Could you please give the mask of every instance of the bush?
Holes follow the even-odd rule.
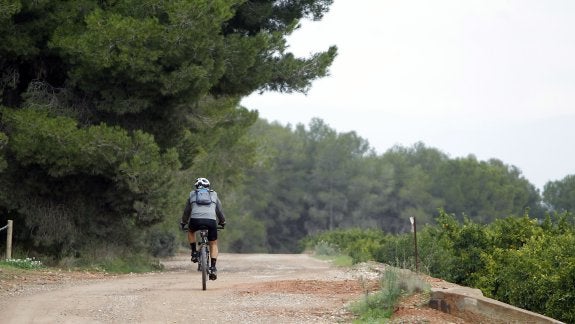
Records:
[[[477,276],[485,279],[477,281],[477,285],[484,291],[486,295],[507,303],[570,323],[575,323],[575,312],[572,307],[575,303],[575,249],[575,235],[570,233],[557,236],[544,236],[534,237],[519,250],[509,249],[497,249],[493,255],[489,256],[488,266]]]
[[[315,249],[318,244],[323,245],[322,247],[327,247],[330,245],[333,247],[338,247],[341,253],[349,255],[352,259],[353,263],[357,263],[375,259],[374,254],[381,246],[386,237],[384,232],[377,230],[347,229],[345,230],[338,230],[321,233],[313,237],[309,237],[305,241],[306,248],[313,248]]]
[[[390,236],[376,249],[373,251],[374,259],[378,262],[384,263],[396,267],[415,270],[415,258],[413,238],[413,234],[401,234],[403,235]]]
[[[336,256],[341,254],[340,248],[335,244],[329,242],[323,241],[321,241],[316,244],[314,248],[314,252],[316,255],[323,256]]]
[[[420,262],[420,268],[425,268],[431,276],[464,285],[481,289],[486,296],[570,323],[575,323],[575,266],[575,226],[571,213],[557,214],[541,222],[524,215],[519,217],[513,216],[498,220],[488,225],[479,224],[467,219],[462,222],[457,221],[454,216],[441,212],[436,226],[428,226],[418,232],[418,243]],[[414,263],[413,234],[387,235],[380,231],[370,230],[355,230],[341,230],[323,233],[308,241],[317,242],[323,240],[338,245],[343,253],[347,253],[357,262],[371,259],[399,267],[413,269]],[[389,305],[388,299],[393,292],[393,286],[382,295],[366,297],[365,305],[357,306],[366,308],[361,313],[368,317],[381,315],[381,308],[376,309],[371,305]]]
[[[177,247],[176,239],[176,235],[170,232],[157,230],[151,233],[149,239],[149,251],[153,257],[166,257],[175,255]]]

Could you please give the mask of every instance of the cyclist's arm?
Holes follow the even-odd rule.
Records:
[[[223,214],[223,209],[220,201],[219,198],[218,198],[216,202],[216,215],[218,219],[218,223],[220,224],[224,224],[226,223],[226,219],[224,213]]]
[[[191,206],[190,201],[188,198],[186,201],[186,205],[183,212],[181,219],[181,223],[188,223],[191,211]]]

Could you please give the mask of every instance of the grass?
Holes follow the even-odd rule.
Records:
[[[335,265],[341,267],[350,267],[353,263],[353,259],[349,256],[342,253],[337,245],[324,241],[319,241],[314,248],[314,256],[318,258],[323,260],[327,260],[331,261]]]
[[[158,258],[155,258],[144,252],[132,250],[124,247],[118,247],[107,245],[101,245],[93,244],[91,248],[78,251],[75,255],[66,256],[52,262],[51,266],[62,269],[82,271],[99,272],[116,273],[120,274],[127,273],[141,273],[158,271],[164,269]]]
[[[162,270],[163,268],[159,261],[155,261],[150,259],[136,256],[126,258],[116,257],[103,260],[74,260],[66,259],[59,264],[49,268],[64,268],[70,270],[99,272],[118,273],[141,273]],[[0,269],[12,269],[39,270],[47,268],[41,261],[33,258],[26,258],[24,259],[14,259],[0,260]]]
[[[31,272],[37,272],[46,269],[42,262],[33,258],[26,258],[22,259],[6,259],[0,260],[0,280],[2,284],[12,281],[21,276]]]
[[[422,280],[415,274],[409,271],[392,268],[385,271],[380,280],[381,289],[374,293],[370,294],[366,291],[365,297],[350,306],[350,311],[357,316],[355,323],[381,323],[387,321],[392,315],[396,305],[402,297],[412,295],[416,293],[426,292],[430,292],[430,286]]]
[[[431,288],[428,284],[411,271],[388,267],[380,278],[380,290],[374,293],[369,293],[366,287],[366,292],[364,298],[350,305],[350,310],[356,317],[355,323],[386,323],[392,315],[396,306],[401,298],[418,293],[429,293]],[[332,243],[324,241],[319,241],[314,248],[314,256],[323,259],[331,260],[335,264],[341,266],[352,266],[353,260],[350,256],[343,254],[338,246]]]
[[[318,255],[314,255],[319,259],[323,260],[327,260],[329,261],[336,266],[341,267],[349,267],[353,265],[353,259],[350,257],[346,255],[328,256]]]
[[[105,271],[113,273],[141,273],[162,270],[163,266],[157,261],[155,262],[147,258],[135,257],[125,259],[123,258],[116,258],[102,263],[101,266]]]
[[[26,251],[15,251],[15,258],[11,259],[0,259],[0,269],[10,269],[15,270],[20,269],[33,271],[38,270],[52,269],[57,270],[100,272],[124,274],[125,273],[138,273],[153,272],[163,270],[163,266],[157,258],[154,258],[144,253],[115,249],[94,248],[86,252],[81,253],[81,257],[67,256],[55,261],[53,258],[40,258],[28,257]]]
[[[41,261],[37,260],[34,258],[27,258],[23,259],[11,259],[1,260],[0,262],[0,266],[5,267],[9,267],[14,268],[31,270],[44,268],[44,266]]]

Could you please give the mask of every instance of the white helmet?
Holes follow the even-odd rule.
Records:
[[[195,187],[198,188],[202,187],[203,188],[208,188],[210,187],[210,183],[208,179],[204,178],[197,178],[195,183]]]

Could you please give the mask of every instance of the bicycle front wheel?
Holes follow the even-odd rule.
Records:
[[[200,251],[200,263],[202,274],[202,289],[205,290],[207,289],[208,271],[208,260],[207,247],[203,246]]]

